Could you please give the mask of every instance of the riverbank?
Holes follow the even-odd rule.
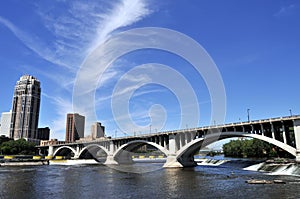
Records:
[[[23,161],[25,162],[19,161],[9,161],[1,163],[0,162],[0,167],[13,166],[35,166],[48,165],[49,163],[49,161],[43,160],[41,161]]]
[[[0,156],[0,167],[9,166],[33,166],[48,165],[49,163],[49,162],[45,157],[32,155],[4,155]]]

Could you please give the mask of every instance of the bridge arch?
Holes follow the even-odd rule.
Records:
[[[167,156],[169,155],[169,151],[160,145],[156,144],[156,143],[144,140],[133,140],[135,141],[131,141],[123,145],[115,152],[113,156],[116,161],[122,163],[124,159],[126,164],[128,162],[132,162],[132,158],[128,156],[130,155],[129,152],[140,145],[147,144],[152,146],[156,148],[166,155]],[[121,157],[122,156],[124,157]]]
[[[84,152],[88,151],[93,148],[98,148],[103,151],[104,151],[107,156],[109,153],[109,151],[104,147],[100,145],[96,144],[91,144],[89,145],[88,145],[83,148],[82,149],[79,153],[78,155],[79,159],[83,154]]]
[[[73,148],[69,146],[62,146],[58,148],[54,151],[53,156],[53,157],[57,155],[58,154],[60,154],[58,153],[65,149],[67,149],[74,153],[74,156],[76,156],[76,150]]]
[[[177,150],[176,156],[179,161],[185,161],[185,159],[191,159],[191,155],[192,157],[196,152],[200,150],[200,148],[221,140],[229,138],[240,137],[244,137],[255,138],[269,143],[279,147],[280,148],[286,151],[296,157],[296,149],[284,143],[269,137],[257,134],[251,134],[243,132],[222,132],[221,134],[217,133],[208,135],[207,136],[203,138],[199,138],[192,141],[186,145],[182,147],[178,152]]]

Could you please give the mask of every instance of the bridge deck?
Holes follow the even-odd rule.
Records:
[[[168,135],[182,133],[188,132],[207,131],[214,130],[218,129],[218,130],[227,128],[256,125],[258,124],[271,123],[289,121],[300,120],[300,115],[292,115],[294,116],[280,117],[267,119],[257,120],[242,122],[231,123],[225,124],[208,126],[193,128],[182,129],[170,131],[165,131],[149,134],[141,134],[133,136],[128,136],[113,138],[108,138],[99,140],[85,141],[78,141],[71,143],[64,143],[53,145],[54,146],[62,146],[67,145],[71,146],[72,145],[83,144],[100,143],[98,142],[116,141],[132,139],[140,138],[143,139],[156,136]],[[44,147],[48,147],[50,145],[46,145],[44,146],[36,146],[40,148]]]

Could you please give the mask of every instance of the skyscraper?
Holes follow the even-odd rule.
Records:
[[[4,112],[2,113],[1,122],[1,129],[0,136],[3,136],[1,135],[8,137],[10,137],[10,129],[11,119],[12,113],[11,111],[9,112]]]
[[[50,129],[49,127],[45,127],[43,128],[38,128],[38,133],[36,139],[41,140],[49,140],[50,136]]]
[[[68,142],[74,142],[74,141],[84,137],[85,119],[85,117],[80,115],[77,113],[69,113],[68,115],[67,113],[66,130],[66,134],[65,141]]]
[[[37,135],[38,122],[39,118],[40,104],[40,97],[41,93],[40,82],[35,77],[28,75],[23,75],[17,83],[15,87],[13,100],[12,105],[12,113],[10,129],[10,137],[16,139],[25,138],[26,140],[31,139],[35,139]]]
[[[99,122],[95,122],[97,123],[92,124],[91,129],[91,133],[92,139],[101,138],[99,137],[104,137],[105,127],[101,125],[101,123]]]

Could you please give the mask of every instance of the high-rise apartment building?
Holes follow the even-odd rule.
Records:
[[[0,136],[3,136],[10,137],[10,130],[11,120],[12,112],[11,111],[9,112],[4,112],[2,113],[1,122],[1,127],[0,127],[1,129]]]
[[[41,93],[40,82],[35,77],[28,75],[23,75],[17,83],[15,87],[13,100],[12,105],[12,113],[10,129],[10,137],[16,139],[24,138],[27,140],[32,139],[36,139],[37,133],[38,124],[40,107],[40,97]]]
[[[48,127],[44,127],[46,128],[38,128],[38,133],[36,139],[41,140],[49,140],[50,136],[50,128]]]
[[[68,115],[67,113],[66,130],[66,134],[65,141],[68,142],[74,142],[74,141],[84,137],[85,119],[85,117],[76,113],[69,113]]]
[[[91,133],[92,139],[101,138],[99,137],[104,137],[105,127],[101,125],[101,123],[99,122],[95,122],[97,123],[92,124],[91,129]]]

